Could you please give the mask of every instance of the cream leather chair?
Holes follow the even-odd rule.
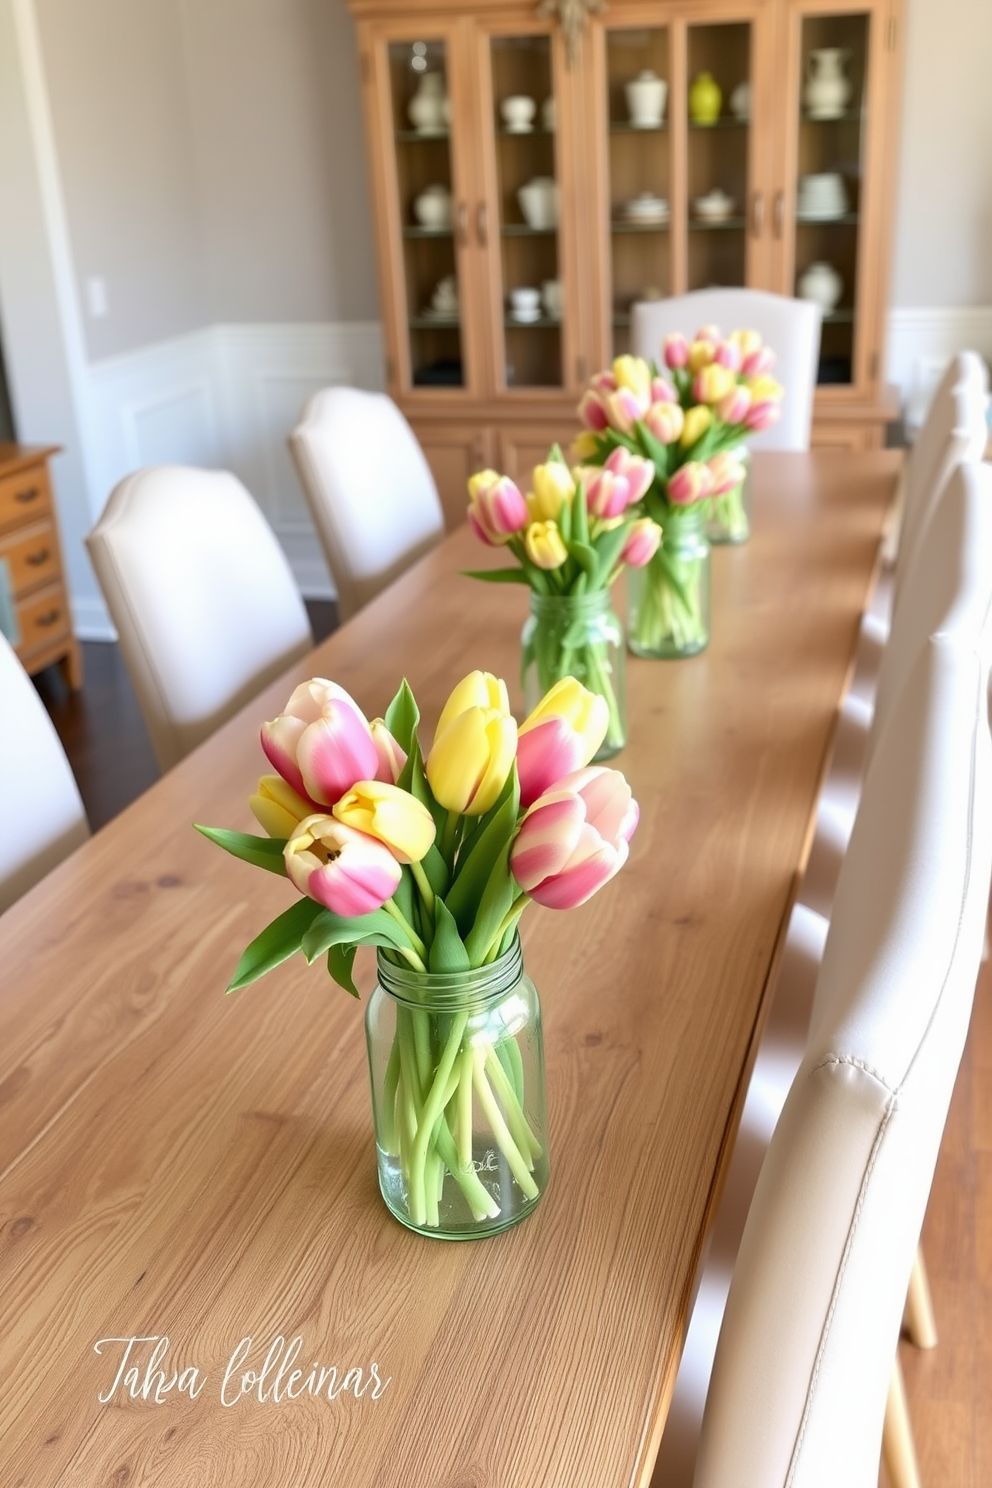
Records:
[[[809,448],[813,399],[817,376],[821,321],[821,307],[806,301],[756,290],[720,288],[695,291],[680,297],[633,304],[631,342],[634,353],[645,358],[659,360],[664,336],[677,331],[691,338],[702,325],[717,324],[725,335],[737,328],[754,328],[776,355],[774,375],[785,387],[781,421],[747,440],[753,449],[804,450]]]
[[[243,485],[231,473],[165,465],[145,468],[128,476],[115,487],[99,520],[86,541],[162,771],[173,766],[276,676],[311,649],[313,641],[307,615],[285,555],[262,513]]]
[[[444,532],[443,512],[431,472],[412,430],[394,403],[386,395],[345,387],[323,389],[308,401],[299,424],[289,438],[289,447],[320,538],[337,591],[339,618],[346,621],[420,556],[438,543]]]
[[[878,742],[842,875],[819,979],[817,1010],[804,1057],[762,1167],[731,1285],[705,1411],[695,1477],[696,1488],[836,1488],[875,1488],[903,1305],[952,1089],[965,1041],[981,952],[992,869],[992,755],[987,716],[988,659],[950,635],[928,641]],[[912,1459],[899,1461],[890,1415],[885,1458],[896,1483],[912,1482]]]
[[[89,829],[81,797],[57,733],[31,681],[8,641],[0,634],[0,764],[0,909],[1,913],[89,837]]]

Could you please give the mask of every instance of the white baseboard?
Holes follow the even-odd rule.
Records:
[[[958,351],[968,349],[977,350],[987,361],[992,362],[992,306],[941,308],[895,308],[889,311],[887,342],[887,379],[900,388],[905,423],[911,430],[922,422],[934,388],[950,358]]]
[[[154,463],[178,463],[232,469],[256,498],[283,544],[304,596],[333,599],[334,591],[285,443],[307,399],[322,387],[340,383],[379,391],[385,384],[381,330],[377,322],[357,323],[217,325],[90,365],[86,374],[94,477],[100,489],[92,494],[93,510],[100,511],[115,483],[137,467]],[[110,620],[82,598],[73,606],[79,634],[85,638],[112,638]]]
[[[71,596],[71,605],[74,633],[78,639],[89,641],[117,641],[117,633],[101,599],[95,598]]]

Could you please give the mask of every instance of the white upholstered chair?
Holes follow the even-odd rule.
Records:
[[[337,589],[339,617],[346,621],[416,559],[440,541],[444,531],[443,513],[433,478],[415,435],[396,405],[386,395],[345,387],[322,389],[309,400],[288,444]]]
[[[992,746],[987,728],[988,659],[953,636],[931,637],[914,667],[875,750],[840,883],[820,973],[816,1012],[804,1057],[765,1158],[738,1255],[707,1399],[695,1476],[695,1488],[836,1488],[876,1488],[889,1387],[906,1292],[952,1090],[967,1032],[983,938],[992,868]]]
[[[89,837],[89,829],[79,791],[54,726],[31,681],[8,641],[0,634],[0,764],[0,909],[1,913]]]
[[[128,476],[115,487],[100,518],[86,541],[161,769],[167,771],[276,676],[313,646],[313,639],[305,609],[285,555],[261,511],[243,485],[231,473],[166,465],[147,467]]]
[[[821,322],[821,307],[806,301],[750,289],[714,288],[656,301],[636,302],[632,308],[631,346],[636,355],[659,361],[665,336],[677,331],[691,338],[702,325],[717,324],[725,335],[737,328],[754,328],[776,355],[774,375],[785,387],[781,421],[747,440],[753,449],[808,450],[817,373]]]

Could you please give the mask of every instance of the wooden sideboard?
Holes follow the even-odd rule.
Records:
[[[82,685],[82,660],[80,647],[72,631],[71,612],[66,591],[58,526],[47,460],[58,451],[57,447],[32,447],[0,441],[0,557],[7,565],[18,631],[14,649],[30,675],[57,661],[70,688],[77,689]]]
[[[616,0],[589,17],[571,57],[561,25],[530,0],[347,0],[357,20],[386,353],[387,389],[412,424],[435,474],[450,523],[463,519],[467,475],[487,464],[523,479],[553,441],[567,442],[578,428],[576,408],[586,378],[629,348],[630,305],[645,294],[670,296],[716,284],[746,286],[791,295],[811,263],[831,262],[843,281],[841,300],[824,318],[812,443],[850,449],[880,447],[898,404],[884,381],[884,344],[903,45],[903,0]],[[842,51],[850,95],[829,117],[816,116],[807,84],[811,70],[827,48]],[[648,68],[668,84],[664,113],[657,125],[637,126],[629,115],[626,85]],[[721,114],[708,126],[691,116],[691,83],[706,71],[722,88]],[[802,181],[827,174],[843,179],[843,200],[825,214]],[[557,188],[557,207],[541,222],[519,194],[535,178]],[[529,321],[514,313],[514,288],[540,288],[550,280],[560,286]],[[693,204],[716,188],[732,198],[733,210],[722,221],[705,220]],[[646,191],[669,203],[664,220],[633,219],[627,204]],[[449,192],[449,221],[427,215],[417,201],[431,185]],[[432,120],[414,100],[432,73],[445,110]],[[501,108],[514,95],[534,101],[533,122],[521,128]],[[449,277],[457,287],[457,305],[436,290]],[[741,111],[741,85],[750,89],[750,106]]]

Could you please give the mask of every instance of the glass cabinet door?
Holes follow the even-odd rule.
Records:
[[[562,332],[565,302],[559,228],[561,198],[552,45],[548,33],[524,35],[492,35],[488,38],[497,222],[477,224],[480,238],[488,248],[500,247],[491,256],[491,279],[499,308],[497,332],[501,331],[503,384],[507,388],[561,388],[563,384]],[[477,210],[484,215],[489,209],[484,202]]]
[[[453,176],[449,83],[450,53],[446,40],[424,36],[419,39],[390,41],[387,48],[392,134],[395,152],[395,176],[400,222],[402,270],[409,363],[409,383],[414,387],[465,387],[467,382],[463,338],[462,311],[465,287],[460,282],[456,235],[460,228]]]
[[[865,172],[866,108],[870,15],[863,13],[803,15],[798,30],[800,52],[797,139],[794,173],[793,221],[789,224],[794,280],[786,289],[819,302],[823,310],[819,383],[848,385],[856,380],[855,362],[858,304],[862,297],[861,270],[862,202]],[[776,211],[784,214],[785,204],[776,202]]]
[[[670,64],[668,29],[662,26],[607,30],[605,44],[606,117],[608,121],[609,271],[613,357],[629,351],[630,305],[636,300],[664,298],[673,293],[671,241],[672,193],[668,121]]]
[[[718,286],[742,286],[757,280],[749,265],[748,205],[752,188],[751,173],[752,146],[751,129],[753,50],[752,22],[741,20],[709,24],[691,24],[687,29],[688,126],[686,188],[688,215],[686,285],[689,291]]]

